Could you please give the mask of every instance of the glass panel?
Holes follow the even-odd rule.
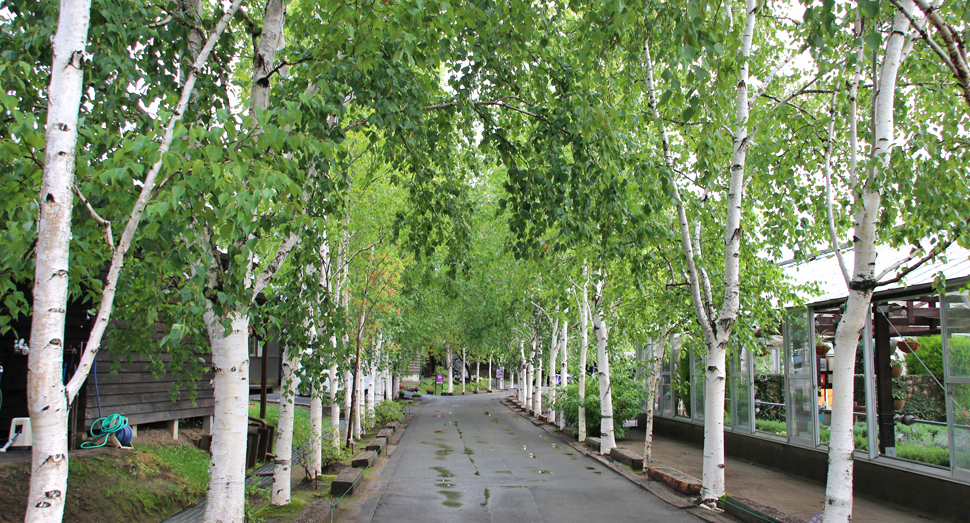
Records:
[[[945,308],[947,332],[948,366],[947,376],[958,377],[970,377],[970,298],[966,292],[948,294],[945,298]],[[967,403],[963,407],[970,407]]]
[[[732,412],[733,386],[734,382],[732,372],[734,366],[732,353],[731,355],[730,351],[726,358],[726,363],[727,367],[726,372],[724,409],[724,426],[730,428],[732,425],[733,410]]]
[[[736,411],[735,426],[739,428],[745,428],[750,429],[750,388],[751,384],[749,378],[750,352],[743,348],[735,361],[733,366],[735,371],[733,378],[733,398],[735,398],[735,405]]]
[[[950,387],[952,394],[952,406],[950,414],[952,417],[954,438],[953,442],[954,462],[955,467],[964,471],[970,471],[970,412],[964,407],[970,400],[970,384],[957,384]]]
[[[672,347],[668,347],[668,349],[665,353],[661,376],[659,382],[659,389],[658,393],[659,399],[659,406],[658,411],[661,416],[672,416],[672,401],[673,397],[671,375],[671,353]]]
[[[786,420],[786,381],[782,372],[781,364],[783,360],[783,337],[779,335],[774,335],[766,340],[765,353],[755,359],[755,402],[756,410],[755,414],[756,430],[782,435],[787,435]]]
[[[683,342],[684,337],[679,337],[671,344],[672,382],[673,402],[675,406],[675,416],[686,417],[690,417],[689,409],[690,405],[689,382],[690,384],[690,369],[689,352],[685,348]]]
[[[809,336],[811,333],[808,322],[807,311],[798,309],[788,322],[788,335],[787,339],[788,347],[788,370],[789,374],[806,374],[810,375],[812,371],[811,364],[811,360],[814,356],[814,351],[812,347],[812,340]]]
[[[703,421],[704,417],[705,377],[705,355],[701,344],[692,344],[690,351],[692,366],[691,378],[692,418],[697,421]]]
[[[948,294],[944,297],[946,334],[945,339],[946,387],[948,393],[947,408],[952,437],[951,446],[951,460],[955,475],[966,477],[970,472],[970,295],[966,291]]]
[[[790,382],[792,389],[792,414],[793,421],[791,425],[791,437],[805,440],[814,444],[815,440],[814,435],[814,422],[817,415],[816,400],[814,396],[814,389],[810,379],[791,379]]]

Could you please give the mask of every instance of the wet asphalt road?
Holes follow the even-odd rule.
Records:
[[[350,517],[355,521],[382,522],[597,522],[607,520],[647,522],[696,522],[701,520],[676,509],[591,459],[580,454],[499,403],[504,394],[449,397],[425,396],[425,402],[411,409],[414,416],[396,450],[379,468],[370,471],[359,509]]]

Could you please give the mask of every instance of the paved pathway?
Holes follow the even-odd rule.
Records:
[[[584,457],[499,403],[500,394],[456,397],[426,396],[421,405],[412,408],[413,418],[399,445],[384,463],[372,472],[357,501],[348,505],[347,521],[376,522],[420,521],[425,522],[572,522],[609,520],[648,522],[696,522],[700,520],[669,505],[591,459]]]

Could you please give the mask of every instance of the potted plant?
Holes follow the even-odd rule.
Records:
[[[828,353],[831,348],[831,343],[826,337],[821,334],[816,334],[815,339],[815,350],[818,357],[824,357]]]
[[[921,347],[921,343],[915,338],[906,338],[903,340],[897,341],[896,344],[897,349],[904,353],[912,353],[917,351]]]
[[[891,358],[890,365],[893,378],[897,378],[901,376],[903,371],[902,364],[902,360],[895,358]]]
[[[896,389],[892,391],[893,403],[893,407],[895,411],[900,411],[904,408],[906,401],[906,396],[905,392],[901,389]]]

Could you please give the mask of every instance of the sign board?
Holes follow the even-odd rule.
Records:
[[[504,374],[504,369],[502,368],[498,368],[496,371],[496,378],[503,378]]]
[[[442,374],[436,374],[435,379],[435,383],[438,384],[443,384],[444,380],[444,375]]]

